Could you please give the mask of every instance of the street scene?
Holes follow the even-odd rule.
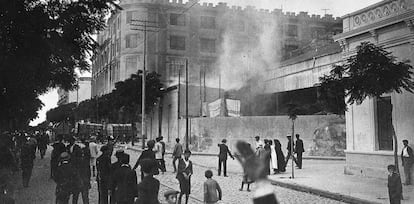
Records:
[[[344,203],[367,204],[414,204],[414,77],[414,0],[199,0],[3,0],[0,7],[0,204],[94,203],[99,204],[286,204],[335,204]]]

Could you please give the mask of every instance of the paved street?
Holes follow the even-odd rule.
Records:
[[[219,183],[223,191],[223,199],[222,204],[232,204],[236,203],[241,204],[249,204],[253,195],[253,192],[241,191],[238,190],[241,184],[241,173],[237,173],[237,171],[230,172],[228,177],[221,177],[213,176]],[[281,204],[304,204],[302,203],[311,204],[338,204],[343,203],[337,201],[306,193],[292,190],[275,186],[276,193]],[[205,157],[195,156],[193,161],[194,165],[194,174],[192,177],[192,197],[201,200],[203,199],[203,182],[205,181],[204,172],[208,169],[212,169],[215,176],[217,173],[215,165],[217,161],[215,157]],[[160,174],[157,178],[164,184],[178,190],[179,186],[178,182],[175,178],[175,174],[171,173],[173,169],[171,155],[167,155],[166,158],[167,171],[164,175]],[[131,156],[131,164],[135,164],[136,160],[140,153],[132,150],[126,150]],[[254,184],[251,186],[254,191]]]
[[[34,164],[33,174],[28,188],[23,188],[21,178],[21,172],[19,172],[13,176],[13,179],[16,190],[16,204],[55,204],[55,198],[54,194],[55,190],[55,183],[53,180],[49,179],[50,175],[50,158],[51,148],[49,147],[45,157],[42,161],[37,153],[37,158],[35,159]],[[95,178],[92,178],[92,188],[89,196],[91,204],[97,204],[98,202],[97,183],[95,182]],[[163,193],[170,188],[164,184],[160,185],[159,200],[164,202]],[[190,203],[196,204],[200,202],[192,198]],[[82,201],[78,201],[78,203],[82,203]],[[135,162],[135,156],[134,160],[130,160]]]

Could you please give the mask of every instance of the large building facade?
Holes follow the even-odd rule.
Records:
[[[367,41],[383,47],[400,61],[409,60],[412,66],[414,59],[414,0],[385,0],[349,14],[343,17],[343,33],[334,36],[334,40],[339,43],[341,50],[334,49],[321,55],[305,56],[292,62],[287,61],[269,72],[264,80],[264,85],[266,93],[280,93],[311,88],[319,82],[319,78],[330,71],[335,63],[341,63],[350,56],[356,54],[356,47],[362,43]],[[349,105],[345,114],[346,124],[346,165],[344,170],[345,174],[352,174],[382,178],[386,178],[387,174],[386,166],[394,163],[393,152],[395,148],[393,138],[393,128],[398,139],[398,156],[402,149],[402,140],[407,139],[412,144],[414,140],[413,134],[414,130],[414,94],[404,91],[400,94],[396,93],[385,94],[379,98],[368,98],[361,104]]]
[[[274,51],[279,57],[276,61],[294,54],[297,49],[307,45],[316,39],[329,39],[329,36],[342,32],[342,25],[340,20],[329,15],[322,16],[314,15],[310,16],[305,11],[298,14],[288,12],[284,13],[278,9],[272,11],[264,10],[258,10],[253,7],[242,8],[234,6],[230,8],[224,2],[217,5],[204,3],[200,4],[193,0],[184,3],[180,0],[121,0],[120,5],[123,9],[112,14],[108,21],[108,28],[98,34],[98,42],[100,46],[96,51],[92,61],[93,66],[92,75],[92,96],[102,95],[111,92],[115,87],[115,83],[126,79],[132,74],[144,68],[144,44],[146,44],[145,64],[148,71],[155,71],[162,75],[162,81],[168,87],[177,83],[178,70],[183,70],[186,58],[189,62],[189,83],[197,84],[202,78],[217,78],[216,65],[218,58],[224,53],[223,40],[230,39],[233,50],[256,44],[263,30],[271,28],[275,36],[273,43],[277,45]],[[144,43],[144,30],[147,30],[147,37]]]

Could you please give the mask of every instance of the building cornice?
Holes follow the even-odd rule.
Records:
[[[365,26],[359,27],[353,30],[336,35],[332,38],[336,41],[346,40],[346,39],[350,38],[364,34],[372,32],[379,29],[403,22],[413,22],[414,18],[414,10],[410,10],[405,12],[400,15],[398,15],[382,20],[384,21],[379,21]]]

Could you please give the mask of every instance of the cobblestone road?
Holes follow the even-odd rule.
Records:
[[[42,161],[37,153],[37,157],[34,162],[33,174],[28,188],[23,188],[22,183],[21,175],[21,171],[14,175],[12,179],[15,187],[16,188],[15,197],[16,204],[55,204],[55,198],[54,194],[55,190],[55,182],[49,178],[50,176],[50,155],[51,149],[50,146],[45,157]],[[89,198],[91,204],[98,204],[98,199],[97,184],[94,177],[92,179],[92,187],[90,190]],[[164,184],[160,186],[159,199],[162,203],[164,200],[163,193],[170,188]],[[202,203],[194,199],[190,199],[191,203],[197,204]],[[79,199],[78,203],[82,203],[81,199]]]
[[[240,167],[233,161],[229,161],[231,170],[228,177],[223,177],[213,176],[213,178],[217,180],[223,191],[223,199],[220,204],[250,204],[253,193],[245,191],[239,191],[241,183],[241,174]],[[208,169],[212,169],[215,176],[217,172],[216,167],[217,159],[214,157],[195,156],[192,158],[194,165],[194,174],[191,181],[192,185],[192,192],[191,196],[199,200],[203,200],[203,182],[205,181],[204,172]],[[275,186],[276,193],[281,204],[340,204],[344,202],[341,202],[325,198],[315,195]],[[172,173],[173,168],[171,162],[172,162],[171,155],[166,155],[166,159],[167,173],[156,176],[163,184],[178,190],[179,186],[178,182],[175,178],[175,174]],[[140,153],[133,150],[126,150],[131,156],[131,164],[135,164],[136,160]],[[193,199],[191,203],[199,203],[194,200]],[[254,191],[254,184],[251,186]]]

